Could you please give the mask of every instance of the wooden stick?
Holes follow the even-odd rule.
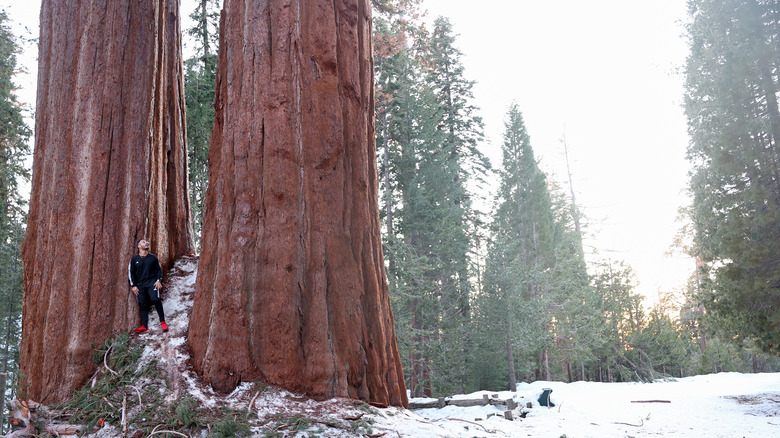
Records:
[[[123,394],[122,411],[122,415],[121,419],[122,423],[122,436],[125,437],[127,436],[127,421],[126,414],[127,402],[127,398],[126,394],[127,393]]]
[[[118,373],[111,369],[107,364],[107,357],[113,347],[113,341],[111,344],[104,355],[103,361],[104,365],[108,371],[109,371],[114,375],[118,375]]]
[[[188,435],[178,432],[170,430],[161,430],[157,431],[155,430],[147,437],[150,437],[154,435],[167,433],[176,435],[181,436],[185,438],[190,438]]]
[[[486,428],[482,425],[478,423],[466,420],[448,417],[447,416],[447,420],[459,421],[469,423],[480,427],[487,432],[488,432]]]
[[[259,395],[259,391],[257,391],[253,398],[251,400],[247,409],[250,413],[252,411],[253,407],[255,401]]]
[[[671,403],[671,401],[669,400],[633,400],[635,401],[631,401],[631,403]]]
[[[142,402],[140,390],[135,386],[131,385],[127,385],[132,388],[136,391],[138,398],[138,402],[139,406],[142,406]]]
[[[611,424],[629,425],[627,426],[638,427],[642,427],[643,425],[643,421],[644,420],[640,419],[640,424],[636,425],[637,424],[633,424],[621,422],[614,422]]]

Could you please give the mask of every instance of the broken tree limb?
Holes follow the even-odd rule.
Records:
[[[626,426],[638,427],[642,427],[644,422],[641,418],[640,420],[640,424],[634,424],[622,422],[614,422],[611,424],[628,425]]]
[[[106,369],[114,375],[118,375],[118,373],[109,367],[107,363],[107,358],[111,351],[113,347],[113,341],[111,344],[104,355],[103,359],[103,363]]]
[[[127,393],[123,394],[122,410],[121,414],[122,430],[122,434],[123,438],[127,436],[127,419],[126,415],[127,403]]]
[[[247,411],[247,419],[249,415],[253,410],[255,401],[259,395],[259,391],[258,390],[251,400],[248,406]]]
[[[87,426],[78,424],[56,423],[50,422],[52,417],[46,409],[41,409],[42,404],[32,401],[25,401],[14,399],[7,404],[11,410],[12,415],[9,421],[12,427],[16,429],[6,436],[16,438],[38,436],[41,432],[53,436],[82,434],[88,431]],[[40,414],[37,422],[36,419],[36,414]],[[43,431],[36,429],[39,427],[43,427]],[[60,417],[58,413],[54,418]],[[35,423],[39,424],[36,428]]]
[[[476,426],[480,427],[487,432],[488,432],[486,428],[482,425],[478,423],[466,420],[449,417],[445,418],[449,421],[459,421],[475,425]]]
[[[354,416],[344,417],[345,420],[351,421],[355,421],[361,418],[365,415],[365,413],[361,413],[356,416]]]
[[[633,403],[671,403],[671,401],[669,400],[634,400],[630,402]]]
[[[187,435],[179,432],[168,430],[159,430],[157,429],[163,426],[162,424],[156,426],[148,436],[147,438],[151,437],[158,434],[171,434],[184,437],[185,438],[192,438]]]

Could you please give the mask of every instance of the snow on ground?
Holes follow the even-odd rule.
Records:
[[[141,363],[156,359],[172,382],[172,389],[166,393],[169,399],[189,395],[206,407],[227,406],[236,409],[251,408],[257,413],[259,426],[253,428],[258,437],[272,431],[291,437],[300,436],[343,437],[385,433],[385,437],[437,438],[442,437],[525,437],[553,438],[656,437],[759,438],[780,437],[780,373],[751,374],[725,373],[649,383],[539,382],[518,384],[516,392],[480,392],[452,397],[459,399],[482,399],[483,394],[497,394],[499,399],[514,398],[518,405],[514,416],[526,411],[526,418],[504,419],[505,406],[447,407],[440,409],[407,410],[398,408],[375,409],[353,400],[337,399],[319,402],[276,388],[269,388],[259,393],[251,384],[243,384],[229,395],[219,395],[199,380],[189,365],[189,355],[185,345],[197,269],[197,258],[185,258],[177,262],[171,275],[167,276],[163,300],[170,330],[166,334],[160,331],[155,312],[151,312],[150,331],[139,336],[146,344]],[[311,425],[300,432],[280,427],[279,419],[295,416],[311,419]],[[554,407],[539,406],[537,399],[543,388],[553,388],[551,397]],[[671,403],[631,403],[649,400],[665,400]],[[532,409],[525,408],[527,402],[532,402]]]
[[[503,406],[460,408],[449,405],[443,409],[421,409],[415,413],[446,428],[453,436],[462,437],[470,436],[555,437],[583,438],[592,437],[647,437],[669,436],[702,437],[780,437],[780,373],[750,374],[722,373],[651,383],[539,382],[518,384],[518,393],[498,392],[500,399],[513,398],[526,402],[532,399],[533,405],[525,419],[510,421],[495,417],[485,420],[489,413],[503,414]],[[551,401],[557,406],[549,408],[538,405],[537,399],[543,388],[552,388]],[[483,418],[477,422],[485,428],[468,424],[449,423],[448,419],[473,420]],[[481,398],[486,392],[478,392],[461,398]],[[631,403],[649,400],[665,400],[671,403]]]

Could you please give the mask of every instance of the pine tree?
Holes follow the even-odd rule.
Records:
[[[433,45],[434,38],[419,22],[418,1],[383,2],[374,23],[375,59],[377,94],[377,144],[382,186],[385,250],[401,349],[410,389],[415,396],[461,391],[468,385],[467,364],[468,334],[470,330],[474,237],[479,221],[471,206],[472,195],[466,187],[476,174],[472,169],[487,167],[476,146],[481,136],[481,122],[470,104],[472,83],[464,79],[458,53],[453,47],[449,29],[440,29],[439,34],[449,36],[444,44]],[[435,73],[446,64],[453,69],[445,79]],[[445,88],[451,88],[452,105],[445,104]],[[474,164],[475,156],[483,162]]]
[[[517,371],[515,360],[518,353],[525,358],[539,354],[543,357],[551,344],[549,319],[545,317],[552,278],[550,273],[554,263],[554,220],[550,195],[545,174],[538,167],[522,117],[517,104],[512,104],[508,111],[502,148],[503,157],[497,203],[492,224],[492,241],[488,249],[485,277],[485,289],[481,297],[480,313],[482,317],[482,329],[497,333],[504,333],[505,338],[496,341],[505,344],[504,357],[506,362],[510,389],[514,390]],[[524,375],[530,371],[526,362],[523,366]]]
[[[554,222],[553,237],[554,247],[553,262],[550,272],[551,291],[549,313],[553,317],[554,341],[553,354],[562,367],[569,381],[575,380],[574,366],[578,363],[582,380],[586,378],[585,368],[593,365],[596,359],[594,350],[601,342],[600,330],[601,320],[597,294],[590,282],[583,250],[581,216],[572,198],[566,195],[554,180],[548,184],[551,197]]]
[[[219,30],[219,0],[199,0],[195,9],[190,16],[195,25],[186,31],[195,44],[195,55],[184,61],[185,69],[185,92],[187,108],[187,124],[189,191],[193,222],[193,229],[197,247],[200,248],[200,241],[205,193],[208,182],[208,150],[214,119],[214,101],[217,57],[219,46],[218,34]]]
[[[12,81],[17,68],[16,54],[21,50],[10,28],[10,20],[5,11],[0,11],[0,377],[0,407],[4,407],[8,397],[13,397],[18,373],[18,362],[21,316],[22,290],[22,268],[20,249],[24,236],[24,224],[26,220],[26,203],[23,196],[19,193],[19,182],[29,180],[29,169],[25,168],[24,160],[30,153],[28,141],[31,133],[23,118],[22,106],[15,93],[16,87]],[[0,432],[6,430],[4,410],[0,421]]]
[[[693,165],[690,183],[693,199],[692,217],[695,229],[696,256],[703,262],[702,301],[707,310],[730,328],[729,338],[742,342],[753,343],[768,351],[780,352],[780,308],[777,304],[780,286],[780,237],[777,232],[780,227],[780,113],[778,109],[778,76],[780,66],[780,3],[776,0],[690,0],[689,5],[690,22],[688,29],[691,48],[686,67],[686,111],[691,139],[687,154]]]

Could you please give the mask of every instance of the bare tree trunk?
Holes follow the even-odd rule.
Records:
[[[395,405],[408,405],[395,333],[381,246],[376,162],[370,4],[368,0],[250,0],[242,1],[226,0],[222,14],[220,51],[215,104],[216,114],[209,155],[211,165],[205,205],[201,256],[189,334],[195,370],[218,391],[230,391],[242,381],[260,380],[319,398],[348,397]]]
[[[517,389],[516,375],[514,359],[513,347],[510,336],[508,334],[506,337],[506,346],[508,365],[509,389],[511,391],[516,391]]]
[[[6,384],[8,380],[9,362],[10,345],[12,341],[12,330],[14,310],[14,299],[9,299],[6,319],[5,317],[6,330],[3,349],[3,353],[2,372],[0,376],[0,409],[2,409],[2,413],[0,413],[0,433],[3,432],[2,427],[5,422],[5,415],[6,411],[5,407],[6,397]]]
[[[93,373],[92,350],[112,336],[136,323],[137,304],[128,290],[127,264],[138,239],[147,237],[164,267],[193,250],[188,198],[180,31],[177,0],[134,1],[126,0],[79,2],[60,0],[44,0],[41,8],[38,86],[32,188],[26,238],[22,250],[24,269],[23,329],[20,362],[29,397],[47,404],[65,399]]]
[[[545,348],[541,354],[541,358],[542,366],[544,373],[544,380],[548,381],[552,381],[551,372],[550,372],[548,352]]]

